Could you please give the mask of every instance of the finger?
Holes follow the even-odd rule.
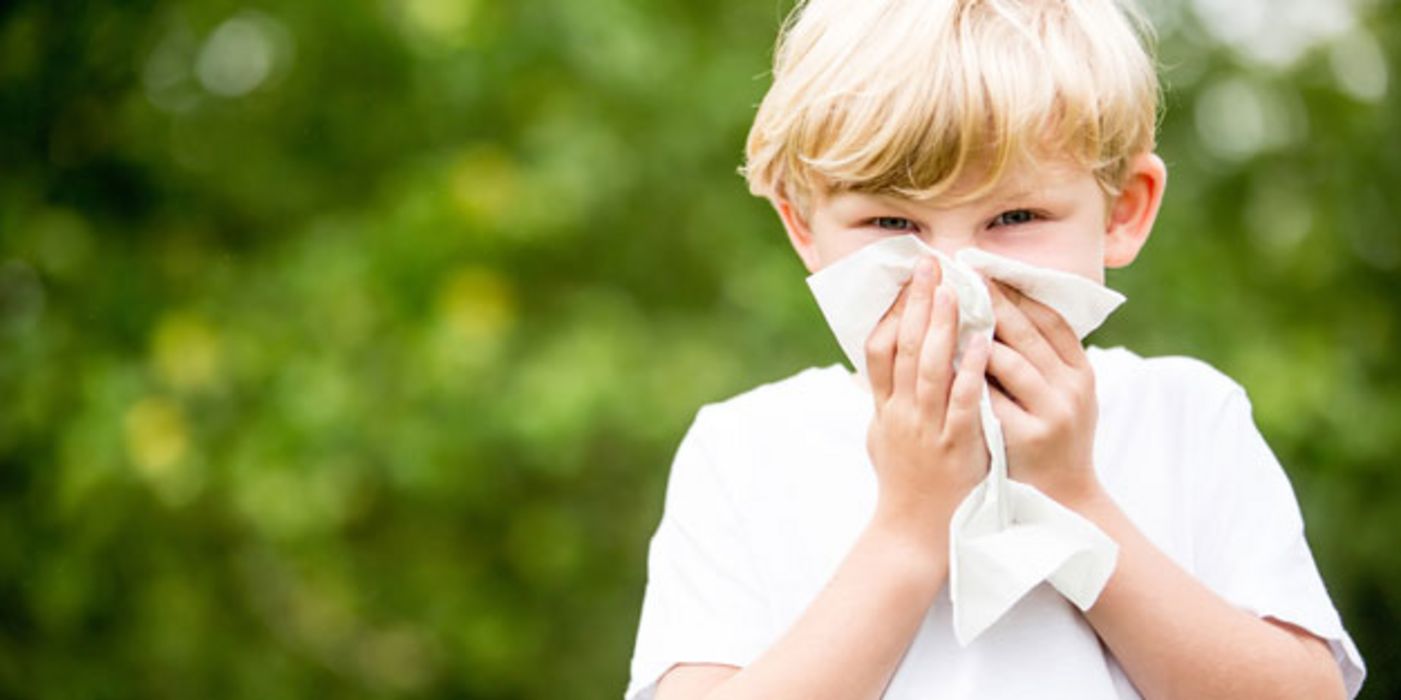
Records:
[[[984,378],[989,357],[989,344],[984,336],[978,335],[967,346],[951,386],[947,413],[943,427],[945,436],[953,436],[980,426],[979,415],[979,404],[985,382]]]
[[[996,337],[1025,357],[1042,374],[1049,378],[1058,377],[1066,364],[1043,336],[1039,329],[1011,299],[1012,290],[993,280],[988,286],[996,320]]]
[[[875,398],[882,403],[888,398],[891,392],[891,378],[894,350],[900,316],[903,311],[906,286],[869,335],[865,346],[866,366],[868,378]]]
[[[1045,378],[1026,358],[1009,346],[1000,342],[994,341],[991,348],[987,373],[998,382],[1006,394],[1031,413],[1037,413],[1047,409],[1053,402],[1052,388]]]
[[[867,373],[873,394],[882,404],[888,399],[892,390],[892,374],[895,344],[897,338],[900,319],[907,301],[911,284],[906,283],[868,337],[865,348]]]
[[[1081,368],[1088,366],[1088,361],[1078,335],[1061,314],[1048,306],[1026,295],[1019,290],[1004,285],[1004,289],[1009,300],[1013,302],[1041,333],[1044,338],[1064,363],[1072,367]]]
[[[936,429],[944,423],[950,389],[953,380],[958,321],[956,296],[950,289],[940,286],[935,289],[930,324],[927,330],[920,356],[916,382],[916,400],[923,415],[928,417]]]
[[[919,361],[919,355],[929,321],[933,289],[933,259],[923,258],[917,263],[913,278],[910,283],[909,296],[899,324],[892,378],[892,396],[908,395],[909,400],[913,400],[914,380]]]
[[[1012,398],[1001,390],[993,386],[989,386],[989,395],[992,406],[993,412],[1006,429],[1016,433],[1031,420],[1031,416]]]

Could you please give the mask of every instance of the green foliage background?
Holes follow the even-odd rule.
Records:
[[[0,695],[19,697],[340,697],[605,698],[621,696],[642,592],[646,543],[657,521],[670,456],[697,406],[838,357],[775,218],[734,173],[785,3],[744,0],[409,0],[335,3],[138,0],[113,4],[54,0],[0,3]],[[1401,373],[1398,369],[1401,157],[1398,38],[1401,14],[1394,2],[1353,4],[1354,28],[1312,43],[1292,64],[1252,59],[1195,4],[1159,7],[1168,94],[1161,149],[1173,173],[1159,228],[1140,262],[1110,278],[1131,300],[1094,339],[1146,353],[1198,355],[1237,378],[1251,391],[1260,424],[1294,480],[1318,563],[1371,671],[1365,698],[1401,697],[1401,546]]]

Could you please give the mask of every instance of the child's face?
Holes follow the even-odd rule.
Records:
[[[1124,192],[1111,203],[1090,170],[1070,164],[1055,162],[1013,169],[992,189],[976,199],[949,207],[892,196],[844,192],[814,199],[806,223],[785,202],[778,205],[793,244],[811,272],[884,237],[913,234],[948,255],[967,245],[1037,265],[1074,273],[1102,283],[1104,268],[1128,265],[1148,236],[1167,175],[1160,159],[1150,153],[1131,161]],[[980,173],[973,172],[955,187],[955,193],[978,182]]]

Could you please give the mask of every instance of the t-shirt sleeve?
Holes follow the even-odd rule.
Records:
[[[1365,677],[1365,666],[1358,650],[1345,630],[1320,575],[1306,539],[1301,512],[1288,476],[1255,425],[1248,396],[1239,386],[1232,387],[1213,416],[1205,447],[1201,508],[1195,545],[1198,578],[1229,602],[1261,617],[1269,617],[1296,625],[1326,640],[1342,673],[1349,699],[1357,695]]]
[[[763,650],[762,629],[768,614],[737,503],[712,456],[713,427],[708,407],[702,408],[679,446],[671,467],[661,520],[650,541],[645,590],[625,700],[651,700],[660,677],[676,663],[686,662],[746,665]]]

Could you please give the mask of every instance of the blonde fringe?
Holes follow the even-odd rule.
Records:
[[[800,3],[784,22],[775,50],[774,82],[760,105],[746,143],[746,163],[740,170],[756,196],[790,199],[804,209],[812,197],[844,190],[885,193],[951,204],[985,195],[1010,168],[1046,157],[1067,157],[1092,170],[1107,194],[1117,194],[1128,157],[1153,149],[1159,89],[1151,55],[1153,36],[1140,11],[1123,0],[810,0]],[[951,191],[976,166],[983,176],[974,187]]]

